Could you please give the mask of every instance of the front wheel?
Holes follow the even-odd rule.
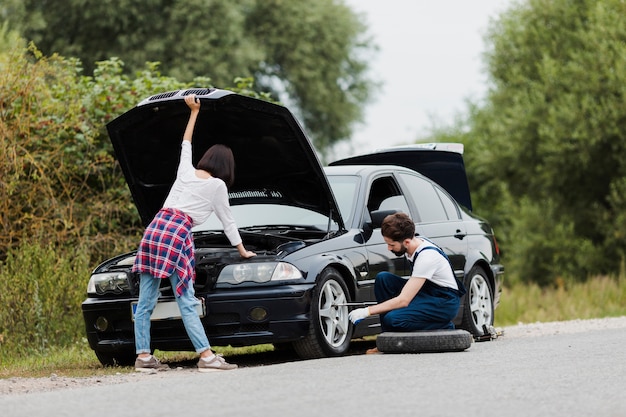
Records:
[[[483,326],[489,327],[493,325],[494,319],[494,310],[492,290],[485,272],[480,267],[475,267],[471,269],[465,284],[467,291],[466,297],[463,309],[463,317],[461,327],[476,336],[482,336],[485,332]]]
[[[340,356],[348,350],[350,342],[352,329],[349,322],[348,313],[348,307],[344,304],[349,301],[347,288],[341,276],[336,269],[329,267],[322,272],[314,291],[311,308],[311,323],[306,337],[293,343],[294,350],[301,358],[310,359],[332,356]]]

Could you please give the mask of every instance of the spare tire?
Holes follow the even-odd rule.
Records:
[[[458,329],[452,330],[433,330],[406,332],[384,332],[378,335],[376,342],[377,348],[380,352],[389,353],[425,353],[448,352],[456,352],[465,350],[469,348],[473,340],[472,335],[467,331]]]

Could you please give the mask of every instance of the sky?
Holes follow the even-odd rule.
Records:
[[[362,153],[383,147],[411,143],[426,135],[431,127],[451,124],[457,114],[465,113],[467,99],[478,100],[483,97],[487,89],[486,76],[482,55],[486,46],[483,38],[487,30],[489,21],[508,8],[514,0],[344,0],[356,12],[362,14],[375,43],[379,45],[379,52],[371,63],[370,76],[383,84],[381,88],[366,108],[364,123],[356,126],[352,141],[337,146],[334,153],[336,158]]]

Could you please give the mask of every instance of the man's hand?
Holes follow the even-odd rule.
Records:
[[[349,313],[349,318],[355,325],[365,318],[369,317],[370,315],[369,309],[370,308],[367,307],[363,308],[359,308],[354,310]]]

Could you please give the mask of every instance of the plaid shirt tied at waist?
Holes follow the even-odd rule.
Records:
[[[156,215],[145,231],[139,247],[132,272],[147,273],[156,278],[165,279],[177,272],[178,282],[175,291],[176,296],[181,296],[189,286],[190,280],[192,285],[195,279],[195,265],[193,237],[191,232],[192,224],[192,219],[182,211],[169,208],[163,208]]]

